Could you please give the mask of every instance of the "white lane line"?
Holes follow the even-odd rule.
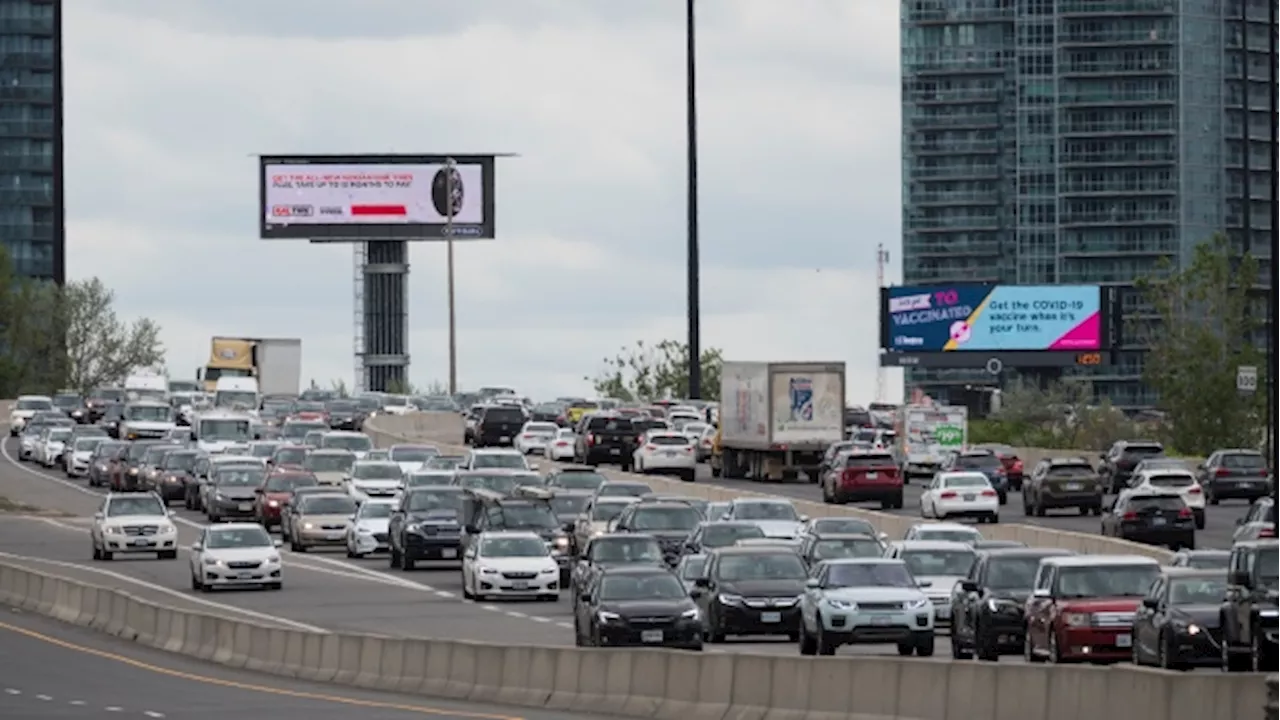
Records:
[[[453,593],[448,591],[438,590],[434,592],[438,597],[447,598],[452,598],[457,596]]]
[[[560,628],[571,629],[574,627],[572,623],[564,622],[556,622],[555,625]]]
[[[281,617],[267,614],[212,601],[191,595],[160,585],[152,583],[127,575],[91,566],[43,558],[27,556],[4,552],[0,552],[0,557],[32,563],[42,564],[94,573],[140,586],[156,592],[179,598],[184,601],[286,626],[300,630],[327,634],[329,630]]]
[[[5,691],[6,694],[15,696],[21,694],[20,690],[12,688],[6,688]]]
[[[122,708],[118,706],[108,706],[103,709],[107,712],[122,712]]]
[[[74,706],[82,706],[86,705],[86,702],[82,700],[72,700],[67,704]]]
[[[96,497],[101,497],[102,493],[95,492],[84,486],[36,470],[25,466],[15,459],[9,452],[5,442],[0,442],[0,456],[7,460],[10,465],[22,471],[39,478],[51,481],[85,495]]]
[[[155,718],[157,719],[166,717],[163,713],[152,711],[144,711],[144,715],[150,718]]]
[[[524,613],[516,611],[506,611],[505,614],[511,617],[518,618],[528,619],[530,616]]]
[[[485,604],[487,605],[481,605],[480,607],[487,611],[496,612],[502,612],[502,610],[497,606]]]
[[[547,617],[541,616],[526,616],[522,615],[522,617],[527,617],[535,622],[542,623],[550,623],[551,619]]]
[[[39,694],[35,696],[37,700],[46,701],[50,701],[53,699],[51,696],[43,694]]]

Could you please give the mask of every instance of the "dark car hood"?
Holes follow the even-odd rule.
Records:
[[[215,486],[215,491],[219,494],[226,498],[241,500],[255,499],[256,495],[256,488],[252,487],[234,486]]]
[[[749,580],[730,582],[721,581],[720,586],[721,591],[746,597],[771,597],[798,596],[804,592],[805,581],[800,579],[792,580]]]
[[[441,526],[459,526],[460,524],[457,513],[450,511],[419,511],[407,513],[407,521],[418,524]]]
[[[1031,589],[1015,589],[1013,590],[1005,589],[993,590],[989,591],[989,596],[995,599],[1007,600],[1019,603],[1023,603],[1031,596]]]
[[[1191,605],[1187,606],[1179,606],[1172,609],[1171,614],[1188,622],[1193,622],[1202,627],[1211,629],[1219,627],[1220,617],[1220,607],[1216,605]]]
[[[666,567],[665,563],[660,561],[644,560],[635,560],[631,561],[617,560],[594,560],[591,565],[602,568],[625,567],[635,566],[656,567]]]
[[[696,607],[690,599],[686,598],[662,600],[641,599],[637,600],[605,602],[601,606],[601,610],[618,613],[625,618],[658,617],[668,617],[681,614]]]

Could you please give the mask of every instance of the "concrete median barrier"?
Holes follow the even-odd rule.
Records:
[[[1129,720],[1261,720],[1267,701],[1267,683],[1261,674],[1182,673],[1131,667],[1020,665],[930,661],[865,656],[825,658],[773,655],[693,653],[655,649],[625,650],[519,646],[302,631],[163,606],[119,591],[0,562],[0,602],[84,626],[97,627],[128,641],[263,674],[311,679],[338,684],[511,705],[665,720]]]
[[[1166,549],[1112,538],[1007,522],[1011,513],[1018,511],[1006,505],[1002,524],[981,526],[981,532],[989,539],[1018,541],[1031,546],[1061,548],[1083,553],[1140,555],[1166,562],[1172,559],[1173,553]],[[378,447],[386,447],[399,443],[429,443],[447,445],[451,451],[464,451],[460,432],[454,436],[451,428],[442,434],[435,434],[434,428],[448,428],[450,424],[439,416],[452,413],[415,413],[401,416],[379,416],[367,422],[365,428]],[[830,505],[801,500],[792,500],[800,513],[812,517],[855,517],[869,521],[892,538],[901,538],[911,526],[922,520],[916,518],[836,505]],[[658,492],[692,496],[712,501],[726,501],[738,497],[769,496],[767,492],[733,490],[719,486],[684,482],[651,475],[645,480]],[[622,477],[619,471],[603,468],[604,474]],[[455,444],[453,437],[460,438]]]

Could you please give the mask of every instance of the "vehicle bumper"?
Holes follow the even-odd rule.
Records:
[[[103,549],[114,554],[147,553],[177,550],[177,537],[176,533],[141,537],[125,535],[104,535],[102,541]]]
[[[488,433],[475,435],[475,441],[477,445],[492,447],[512,447],[514,436]]]
[[[787,607],[755,608],[722,604],[719,609],[719,631],[731,635],[768,635],[783,634],[788,635],[799,631],[800,613],[798,605]]]
[[[526,441],[522,440],[520,444],[521,450],[526,453],[539,454],[545,454],[548,446],[546,442],[542,441]]]
[[[73,460],[68,467],[68,473],[74,477],[82,477],[88,474],[90,466],[88,461],[77,461]]]
[[[822,615],[824,634],[841,644],[885,644],[903,642],[911,639],[918,633],[925,632],[933,634],[934,625],[928,607],[917,611],[898,613],[863,613],[824,609]]]
[[[1212,666],[1217,667],[1221,662],[1221,655],[1220,644],[1221,640],[1220,631],[1216,629],[1207,630],[1203,629],[1194,635],[1186,632],[1180,632],[1175,636],[1173,644],[1173,659],[1182,664]]]
[[[1132,633],[1130,628],[1116,629],[1088,628],[1073,628],[1059,631],[1058,640],[1059,654],[1063,660],[1088,662],[1099,661],[1124,661],[1132,659]]]
[[[390,548],[389,541],[389,536],[385,533],[360,533],[355,535],[353,544],[357,552],[364,554],[388,552]]]
[[[899,499],[904,492],[901,485],[837,485],[837,493],[840,498],[852,502],[886,501]]]
[[[976,630],[981,633],[1000,651],[1011,652],[1020,652],[1023,647],[1025,636],[1025,620],[1023,615],[1020,611],[1016,613],[995,613],[987,612],[980,619]]]
[[[572,446],[550,446],[548,451],[550,459],[572,458],[574,453]]]
[[[1127,530],[1123,532],[1122,539],[1144,544],[1169,546],[1170,545],[1193,545],[1195,536],[1194,528],[1172,528],[1160,530],[1149,529],[1137,530]]]
[[[225,518],[235,517],[246,518],[255,516],[255,503],[252,501],[215,501],[210,504],[209,509],[210,513]]]
[[[944,517],[950,518],[959,517],[978,518],[996,516],[999,511],[998,497],[991,497],[988,502],[939,502],[935,504],[934,511],[939,518]]]
[[[657,471],[691,471],[696,469],[696,459],[692,453],[686,458],[669,458],[647,457],[642,460],[644,472]]]
[[[436,539],[413,534],[406,534],[403,552],[406,557],[412,560],[430,560],[453,561],[460,559],[460,550],[461,538],[456,536]]]
[[[180,482],[165,482],[163,481],[156,484],[156,492],[166,501],[180,500],[185,498],[186,488],[184,483]]]
[[[256,587],[264,584],[281,582],[282,578],[281,566],[278,564],[251,569],[234,569],[217,566],[205,566],[202,571],[203,575],[202,580],[206,586],[221,587]]]
[[[598,445],[590,448],[586,453],[586,460],[588,463],[597,462],[615,462],[620,463],[624,461],[630,462],[631,460],[627,453],[626,449],[620,446],[605,445],[603,446]]]
[[[692,649],[701,649],[703,626],[699,620],[686,620],[678,623],[650,627],[611,623],[599,626],[598,635],[601,645],[613,647],[662,647]]]
[[[1216,499],[1246,499],[1251,501],[1270,494],[1270,486],[1266,479],[1257,479],[1235,480],[1214,480],[1211,485],[1211,492]]]
[[[345,546],[347,533],[345,530],[299,530],[296,539],[299,544],[307,547],[316,546]]]
[[[1038,506],[1049,509],[1055,508],[1088,507],[1102,507],[1103,498],[1100,487],[1097,491],[1093,490],[1046,492],[1040,492]]]
[[[559,594],[561,588],[559,572],[548,574],[541,574],[531,579],[512,579],[504,578],[501,574],[477,575],[476,580],[476,593],[484,595],[506,597],[536,597]]]

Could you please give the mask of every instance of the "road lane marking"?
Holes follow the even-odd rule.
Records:
[[[160,675],[226,688],[263,693],[272,695],[340,704],[369,709],[395,710],[423,715],[468,718],[474,720],[527,720],[520,716],[507,715],[460,710],[450,710],[427,706],[368,700],[353,697],[317,692],[293,690],[282,687],[234,681],[171,669],[151,664],[123,655],[72,643],[47,635],[9,624],[0,622],[0,629],[5,630],[61,648],[109,660]]]
[[[331,631],[323,628],[284,618],[237,607],[186,594],[180,591],[123,574],[87,565],[4,552],[0,552],[0,558],[4,558],[32,563],[42,564],[94,573],[115,579],[135,584],[141,587],[192,603],[259,620],[266,621],[304,631],[327,634]]]

